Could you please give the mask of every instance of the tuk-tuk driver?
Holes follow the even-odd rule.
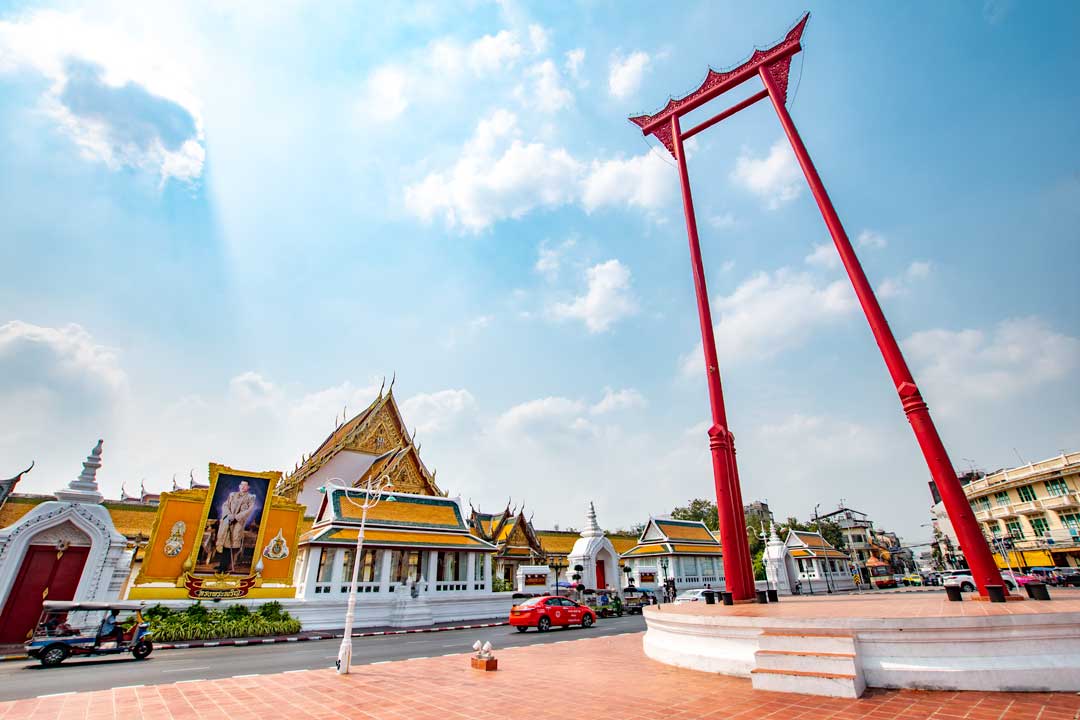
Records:
[[[103,620],[100,627],[98,637],[98,643],[112,639],[119,643],[121,642],[123,635],[123,631],[117,619],[119,613],[119,609],[113,609]]]

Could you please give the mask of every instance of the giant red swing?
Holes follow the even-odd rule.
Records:
[[[807,12],[780,42],[764,50],[756,49],[747,61],[723,73],[710,69],[701,86],[681,99],[672,99],[657,113],[629,118],[646,134],[657,138],[677,160],[704,351],[712,418],[708,434],[713,466],[726,583],[735,601],[753,598],[755,587],[748,547],[734,444],[725,409],[710,310],[683,142],[762,99],[769,98],[810,187],[880,349],[895,388],[939,492],[981,596],[987,596],[987,585],[1002,585],[1002,579],[927,408],[858,259],[814,165],[786,107],[788,81],[792,57],[802,49],[801,38],[809,17]],[[757,76],[765,88],[685,132],[681,129],[680,118]]]

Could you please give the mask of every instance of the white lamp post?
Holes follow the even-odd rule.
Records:
[[[340,675],[350,673],[352,650],[352,632],[355,615],[358,577],[361,564],[367,512],[382,500],[383,494],[393,486],[388,474],[377,478],[372,476],[365,484],[352,488],[341,485],[327,485],[326,490],[336,489],[345,490],[344,497],[362,510],[361,520],[354,552],[352,574],[346,612],[344,633],[337,660],[337,670]],[[350,488],[364,491],[364,500],[359,504],[348,495]],[[389,495],[387,501],[394,501],[393,495]],[[333,478],[330,480],[342,482],[341,478]]]

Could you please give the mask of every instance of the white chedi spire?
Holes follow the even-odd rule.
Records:
[[[101,460],[103,440],[99,439],[91,453],[83,463],[83,470],[76,479],[70,482],[67,488],[55,493],[56,498],[62,501],[100,504],[104,499],[98,488],[96,477],[96,472],[103,465]]]
[[[585,529],[579,534],[584,538],[602,537],[606,534],[598,525],[594,503],[590,501],[589,506],[589,510],[587,514],[587,520]]]

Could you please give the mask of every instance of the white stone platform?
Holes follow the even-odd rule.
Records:
[[[785,597],[779,604],[730,606],[693,604],[651,606],[644,613],[648,628],[644,638],[645,655],[664,663],[697,670],[751,678],[756,688],[844,697],[858,697],[865,687],[997,691],[1080,691],[1080,590],[1051,588],[1053,600],[992,603],[965,598],[965,602],[948,602],[943,592],[907,593],[880,593],[825,597]]]

